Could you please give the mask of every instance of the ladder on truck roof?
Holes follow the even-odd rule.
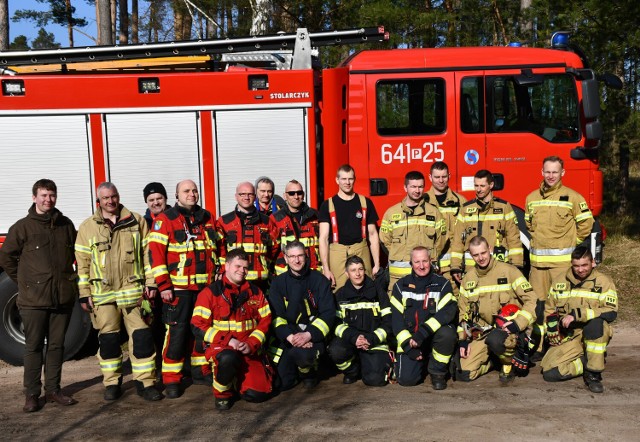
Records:
[[[383,26],[309,33],[306,28],[299,28],[295,34],[283,34],[213,40],[183,41],[129,45],[101,46],[21,51],[10,51],[0,52],[0,66],[19,66],[74,63],[184,56],[246,53],[260,51],[294,51],[289,69],[311,69],[312,47],[379,42],[387,41],[389,37]]]

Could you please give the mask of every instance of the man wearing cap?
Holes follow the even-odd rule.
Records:
[[[144,187],[143,192],[145,202],[148,207],[144,217],[149,228],[151,228],[154,220],[158,215],[166,210],[167,206],[167,193],[165,188],[161,183],[155,182],[151,182]]]

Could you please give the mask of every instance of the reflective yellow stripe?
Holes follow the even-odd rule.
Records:
[[[252,333],[251,333],[249,337],[253,337],[259,340],[261,344],[264,344],[266,337],[264,333],[260,330],[258,329],[254,329]]]
[[[152,241],[153,243],[157,243],[163,245],[167,245],[168,243],[168,236],[164,234],[160,233],[156,231],[153,231],[148,234],[147,240],[150,244]]]
[[[209,319],[211,316],[211,310],[203,306],[196,306],[193,312],[193,316],[199,316],[203,318],[204,319]]]
[[[205,333],[203,340],[208,343],[212,343],[216,334],[219,333],[217,332],[219,331],[212,327],[209,327]]]
[[[221,392],[225,392],[231,389],[232,385],[233,384],[227,384],[225,385],[218,383],[214,376],[213,385],[213,387],[216,391]]]
[[[265,304],[264,306],[258,309],[258,313],[259,312],[261,318],[263,318],[271,314],[271,312],[270,308],[268,304]]]
[[[156,361],[152,360],[151,361],[134,363],[135,362],[131,361],[132,372],[135,373],[144,373],[152,371],[155,369],[155,362]]]
[[[120,370],[122,365],[122,357],[118,358],[119,359],[100,360],[100,366],[101,370],[114,372]]]
[[[76,243],[74,247],[74,251],[87,254],[91,254],[91,248],[80,244]]]
[[[195,366],[202,366],[207,365],[209,364],[205,357],[203,356],[191,356],[190,361],[192,367]]]
[[[437,309],[438,311],[442,309],[450,302],[455,301],[455,299],[452,293],[447,293],[445,296],[440,299],[437,305]]]
[[[316,318],[310,325],[314,326],[315,327],[322,332],[323,335],[326,336],[328,335],[330,331],[328,325],[320,318]]]
[[[387,338],[387,332],[382,328],[378,328],[372,332],[376,335],[381,343],[385,342]]]
[[[183,362],[170,363],[163,361],[162,365],[162,369],[163,373],[178,373],[182,370],[183,366]]]
[[[283,326],[288,324],[288,321],[285,319],[280,317],[276,317],[273,321],[273,325],[275,329],[276,328],[280,326]]]
[[[396,308],[396,310],[400,312],[400,313],[404,313],[404,306],[401,302],[400,300],[393,296],[390,297],[390,302],[392,306]]]
[[[438,352],[434,349],[432,349],[432,355],[435,360],[444,364],[448,364],[452,356],[453,355],[444,355]]]
[[[590,353],[600,354],[604,354],[606,352],[607,344],[605,343],[594,342],[594,341],[585,340],[584,342],[586,347],[586,351]]]
[[[569,209],[573,210],[573,203],[569,201],[565,201],[553,200],[546,199],[544,200],[540,200],[532,201],[528,202],[529,212],[533,211],[531,209],[538,207],[560,207]]]
[[[579,375],[583,374],[584,370],[584,367],[581,358],[578,358],[573,361],[576,373],[574,374]]]
[[[576,222],[580,222],[588,219],[592,219],[593,217],[591,212],[590,211],[588,212],[582,213],[576,216],[575,219]]]
[[[256,326],[258,322],[253,319],[242,321],[237,321],[229,320],[231,321],[217,320],[214,319],[213,323],[213,327],[217,330],[226,331],[242,331],[253,330]]]
[[[411,339],[412,335],[408,330],[404,329],[398,333],[397,337],[397,341],[399,346],[409,339]]]
[[[434,318],[436,317],[431,317],[426,321],[426,325],[428,325],[435,333],[441,326],[441,324]]]
[[[350,367],[354,359],[353,357],[348,360],[340,364],[336,363],[336,367],[340,370],[343,371]]]
[[[345,324],[340,324],[336,327],[335,334],[336,336],[342,338],[342,337],[344,333],[348,328],[349,327]]]

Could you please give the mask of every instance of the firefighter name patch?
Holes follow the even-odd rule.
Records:
[[[588,211],[589,210],[588,206],[586,202],[580,202],[579,206],[581,211],[584,212]]]
[[[558,291],[562,291],[566,290],[566,283],[556,283],[555,286],[555,290]]]
[[[154,224],[153,230],[154,229],[156,231],[160,230],[160,229],[162,225],[162,221],[160,220],[156,220]]]
[[[519,286],[526,292],[528,292],[533,290],[531,285],[529,282],[525,281]]]
[[[503,213],[503,209],[501,208],[494,208],[493,211],[494,214],[501,214]]]
[[[497,284],[501,285],[499,284],[506,284],[508,283],[508,279],[506,278],[498,278],[497,283]]]

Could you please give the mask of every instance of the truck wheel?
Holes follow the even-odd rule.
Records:
[[[18,294],[18,289],[16,285],[4,272],[0,277],[0,358],[9,364],[19,366],[23,364],[24,344],[25,340],[22,323],[16,301]],[[86,314],[76,302],[65,339],[65,359],[70,359],[81,349],[86,342],[91,330],[91,322]]]

